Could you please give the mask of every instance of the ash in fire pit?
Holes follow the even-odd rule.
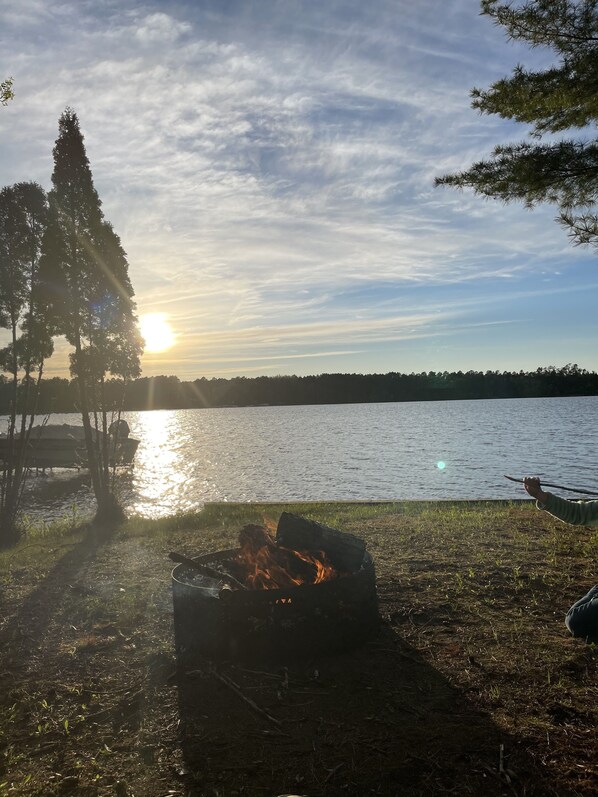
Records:
[[[171,558],[181,563],[172,572],[176,654],[186,666],[201,658],[261,660],[306,657],[347,649],[363,643],[377,630],[379,621],[373,560],[365,549],[365,542],[357,537],[287,513],[282,513],[274,539],[265,527],[251,525],[243,527],[239,536],[240,547],[191,559],[171,553]]]

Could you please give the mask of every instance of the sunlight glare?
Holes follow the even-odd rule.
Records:
[[[175,344],[175,335],[165,313],[149,313],[141,316],[139,321],[140,331],[145,343],[144,348],[145,352],[150,353],[156,353],[168,350]]]

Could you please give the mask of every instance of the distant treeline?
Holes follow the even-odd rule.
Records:
[[[561,367],[542,367],[530,372],[475,371],[369,374],[323,374],[315,376],[272,376],[199,379],[185,383],[174,376],[141,377],[128,383],[123,393],[123,382],[109,379],[104,386],[109,406],[126,410],[174,409],[241,406],[389,402],[440,400],[545,397],[588,395],[598,395],[598,374],[580,368],[574,363]],[[37,410],[39,414],[79,411],[76,381],[61,378],[42,380]],[[8,414],[11,393],[8,380],[0,375],[0,414]]]

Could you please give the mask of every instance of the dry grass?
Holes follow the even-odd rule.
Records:
[[[568,606],[594,583],[598,536],[587,529],[570,529],[525,504],[483,503],[328,504],[296,506],[211,506],[198,515],[153,522],[131,521],[109,541],[94,540],[82,532],[46,533],[0,556],[0,794],[63,795],[258,797],[287,793],[310,795],[548,795],[588,797],[598,792],[596,648],[569,637],[562,621]],[[277,667],[254,671],[231,665],[221,668],[246,694],[281,722],[283,731],[256,714],[205,670],[198,678],[175,678],[168,550],[194,555],[230,546],[243,523],[276,517],[284,507],[364,537],[376,563],[383,628],[379,638],[362,650],[319,661],[290,664],[285,675]]]

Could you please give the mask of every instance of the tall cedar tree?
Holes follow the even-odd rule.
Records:
[[[482,0],[482,13],[507,30],[508,38],[528,42],[531,47],[547,47],[557,56],[557,62],[549,69],[537,72],[528,71],[518,64],[511,77],[499,80],[486,91],[472,89],[472,106],[482,112],[530,124],[533,141],[495,147],[492,158],[474,164],[466,171],[437,178],[436,184],[473,188],[476,193],[506,201],[521,200],[528,208],[544,202],[556,205],[560,212],[558,219],[567,229],[573,243],[598,246],[598,216],[595,209],[598,196],[598,140],[595,135],[598,112],[598,5],[595,0],[531,0],[520,5]],[[581,138],[557,140],[555,135],[571,129],[582,130]],[[547,134],[550,140],[540,141]]]
[[[17,521],[26,475],[25,452],[35,415],[45,359],[53,353],[52,331],[45,294],[41,291],[40,256],[42,241],[47,222],[48,205],[44,190],[36,183],[20,183],[0,190],[0,327],[8,330],[9,343],[0,352],[0,371],[10,375],[10,394],[8,421],[0,480],[0,547],[6,547],[16,542],[19,536]]]
[[[109,427],[108,412],[114,408],[107,406],[105,383],[108,374],[126,380],[139,375],[141,346],[126,255],[114,230],[104,218],[99,197],[96,191],[76,114],[68,107],[59,119],[59,135],[54,148],[53,188],[48,196],[50,208],[48,229],[44,241],[42,261],[47,281],[46,290],[51,297],[59,331],[74,348],[70,356],[71,373],[77,383],[91,480],[97,503],[97,521],[110,522],[121,513],[114,491],[114,480],[110,465],[111,453],[107,434]]]

